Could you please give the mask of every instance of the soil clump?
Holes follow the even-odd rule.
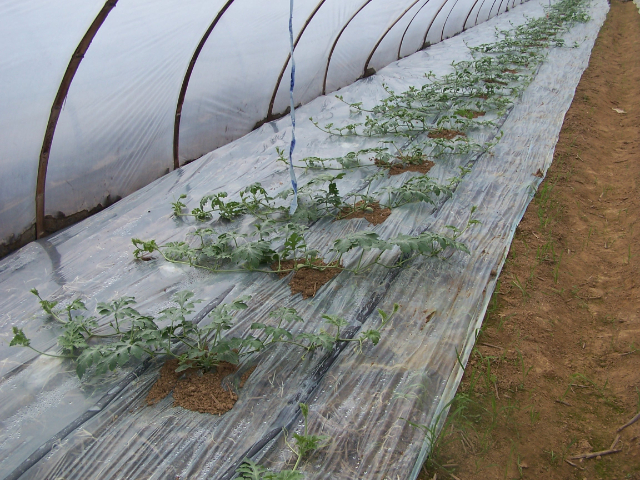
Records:
[[[223,379],[237,370],[237,366],[224,361],[212,372],[203,372],[197,369],[190,369],[180,372],[175,372],[179,365],[177,359],[171,359],[164,364],[160,372],[160,376],[147,395],[147,404],[152,405],[157,403],[173,391],[173,405],[190,410],[215,415],[220,415],[230,410],[235,404],[238,398],[237,393],[233,391],[231,387],[222,385]],[[240,383],[240,389],[242,387],[255,368],[254,367],[243,374]]]
[[[306,299],[315,296],[319,288],[336,276],[341,272],[341,268],[329,268],[322,270],[311,268],[302,268],[295,271],[289,284],[292,294],[301,293],[303,298]],[[304,264],[304,260],[288,260],[280,263],[280,269],[289,270],[294,269],[296,265]],[[337,262],[332,262],[326,265],[321,259],[317,259],[313,264],[319,267],[334,267],[338,265]],[[276,272],[281,279],[285,277],[291,272]],[[278,269],[278,264],[274,263],[271,267],[274,271]]]
[[[457,130],[445,129],[437,129],[439,130],[431,131],[428,135],[429,138],[438,138],[443,139],[450,140],[458,136],[466,136],[465,133]]]
[[[379,203],[375,202],[367,206],[372,209],[371,211],[367,211],[363,208],[364,202],[360,201],[355,204],[355,209],[353,210],[347,208],[342,210],[342,216],[339,217],[340,220],[359,218],[365,218],[370,224],[377,225],[383,223],[391,213],[391,209],[381,207]]]
[[[386,168],[390,176],[398,175],[408,171],[413,172],[417,172],[423,174],[428,173],[435,164],[435,163],[429,160],[424,160],[421,164],[403,163],[399,162],[395,163],[387,163],[376,159],[374,164],[379,167]]]

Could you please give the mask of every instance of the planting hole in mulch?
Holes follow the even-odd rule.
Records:
[[[365,218],[370,223],[376,225],[383,223],[391,213],[391,209],[381,207],[378,202],[373,203],[369,205],[370,211],[363,210],[364,201],[356,202],[354,212],[349,209],[344,209],[339,219],[343,220],[357,218]]]
[[[180,372],[175,372],[179,365],[177,360],[173,359],[165,363],[160,372],[160,376],[147,395],[147,404],[152,405],[157,403],[173,391],[174,406],[178,406],[189,410],[216,415],[220,415],[230,410],[235,404],[238,398],[237,393],[230,388],[225,388],[222,384],[223,379],[237,370],[237,366],[223,361],[215,371],[203,373],[197,369],[190,369]],[[241,388],[256,367],[253,367],[243,374],[240,383]]]
[[[447,129],[439,129],[441,130],[436,130],[429,133],[428,136],[430,138],[440,138],[450,140],[458,136],[466,136],[465,133],[460,131]]]
[[[508,85],[508,83],[507,82],[503,82],[495,79],[488,78],[482,80],[486,83],[504,85]]]
[[[292,294],[301,293],[303,298],[306,299],[314,296],[320,287],[339,274],[341,270],[340,268],[329,268],[321,270],[310,268],[302,268],[299,270],[295,271],[293,276],[289,284]],[[293,269],[297,265],[304,263],[304,260],[288,260],[280,263],[280,269],[289,270]],[[337,266],[337,262],[332,262],[326,265],[322,260],[318,259],[313,264],[319,267],[325,266],[332,267]],[[276,272],[280,278],[287,276],[290,272]],[[275,262],[270,268],[277,270],[279,265]]]
[[[509,73],[514,74],[518,73],[517,70],[513,69],[506,69],[501,72],[503,73]]]
[[[413,172],[417,172],[422,174],[426,174],[435,164],[435,163],[429,160],[424,160],[421,164],[401,163],[387,163],[376,159],[375,161],[375,165],[383,168],[387,168],[390,176],[398,175],[409,171]]]

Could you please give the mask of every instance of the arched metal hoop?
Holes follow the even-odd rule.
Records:
[[[430,0],[427,0],[418,10],[414,15],[404,31],[398,48],[397,59],[400,60],[401,56],[401,51],[404,40],[405,37],[408,31],[408,30],[417,16],[424,7],[428,4]]]
[[[439,40],[443,41],[444,39],[444,31],[446,27],[446,25],[449,19],[451,14],[455,8],[459,0],[456,0],[452,7],[451,8],[443,24],[442,30],[441,33],[441,39]],[[463,27],[464,29],[464,24]]]
[[[173,157],[174,169],[180,168],[179,159],[179,140],[180,124],[182,109],[186,94],[189,82],[191,76],[199,55],[213,30],[225,13],[235,0],[228,0],[216,16],[204,34],[194,52],[184,77],[178,99],[174,121],[173,148]]]
[[[469,11],[465,19],[463,26],[463,31],[466,30],[466,27],[469,19],[473,11],[479,0],[475,0],[473,5]]]
[[[432,19],[427,29],[423,39],[422,45],[424,46],[426,43],[428,35],[435,21],[444,7],[449,1],[450,0],[444,0],[443,4],[440,7]]]
[[[421,0],[415,0],[411,5],[411,6],[406,9],[386,30],[383,34],[378,40],[373,49],[370,53],[365,63],[363,71],[363,75],[366,75],[367,70],[369,69],[369,65],[371,61],[373,56],[382,42],[386,36],[396,25],[409,11],[412,8]]]
[[[322,93],[326,95],[326,88],[328,73],[332,56],[339,40],[346,29],[353,20],[372,0],[367,0],[351,17],[345,24],[340,31],[333,44],[328,57],[323,82],[323,86]]]
[[[104,5],[80,41],[69,62],[61,82],[52,106],[44,137],[39,159],[36,189],[36,239],[46,235],[44,224],[45,212],[45,194],[46,178],[51,147],[60,113],[74,77],[85,54],[95,36],[111,11],[117,4],[119,0],[107,0]]]
[[[277,81],[271,98],[267,115],[267,119],[270,119],[273,115],[273,109],[278,90],[283,78],[288,64],[289,64],[291,57],[291,53],[289,53],[280,73]],[[303,34],[315,15],[326,0],[321,0],[319,4],[315,8],[311,14],[307,19],[297,36],[294,43],[294,51],[297,46]]]

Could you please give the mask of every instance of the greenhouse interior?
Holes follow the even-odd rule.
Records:
[[[297,0],[266,2],[250,0],[72,0],[64,1],[0,1],[0,126],[0,479],[251,479],[255,480],[352,479],[640,479],[640,328],[639,239],[640,137],[640,0]]]

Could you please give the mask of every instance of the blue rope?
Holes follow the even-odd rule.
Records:
[[[294,0],[290,0],[290,10],[289,27],[291,56],[291,70],[290,93],[290,113],[292,125],[292,137],[289,154],[289,169],[292,187],[293,187],[294,195],[290,208],[290,214],[293,215],[298,207],[297,189],[297,182],[293,164],[292,155],[294,151],[296,142],[295,135],[295,110],[293,93],[295,84],[295,69],[294,52],[293,29],[292,21],[293,17],[293,12]]]

